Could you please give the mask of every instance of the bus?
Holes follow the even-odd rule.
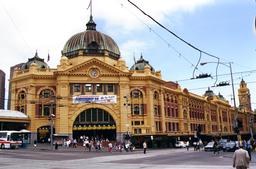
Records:
[[[21,136],[21,132],[19,131],[0,131],[0,148],[3,149],[13,149],[17,148],[22,145],[23,141]]]

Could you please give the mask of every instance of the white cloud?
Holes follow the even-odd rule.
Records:
[[[0,0],[0,20],[1,24],[0,31],[0,37],[1,55],[5,58],[0,63],[0,67],[6,74],[8,80],[9,74],[9,68],[14,65],[21,62],[26,62],[28,58],[33,57],[36,50],[38,50],[39,56],[46,59],[49,50],[51,56],[51,60],[49,64],[52,67],[56,67],[61,56],[61,51],[65,43],[72,35],[81,31],[85,30],[85,25],[89,18],[89,10],[86,9],[89,3],[89,0],[22,0]],[[113,32],[117,34],[122,33],[121,36],[126,35],[133,31],[138,31],[146,27],[135,17],[138,17],[148,24],[153,23],[145,17],[126,0],[93,0],[93,17],[104,22],[106,30],[102,30],[102,32]],[[198,7],[212,3],[215,0],[156,0],[131,0],[137,5],[161,22],[165,20],[165,15],[173,14],[177,12],[192,12]],[[148,45],[141,41],[135,40],[131,40],[119,45],[121,50],[122,56],[130,62],[134,52],[138,56],[142,51],[147,49]]]
[[[151,45],[149,44],[151,43],[137,40],[130,40],[124,43],[119,46],[121,51],[121,55],[129,66],[133,65],[134,61],[134,56],[137,60],[138,58],[138,56],[140,56],[142,52],[143,55],[143,51],[145,51],[149,49]]]

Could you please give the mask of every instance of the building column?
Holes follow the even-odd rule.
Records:
[[[115,122],[118,124],[115,124],[120,126],[118,128],[117,126],[116,136],[117,141],[124,141],[124,137],[123,139],[124,134],[131,133],[132,129],[131,122],[131,109],[130,102],[131,100],[130,95],[130,91],[129,87],[128,82],[122,82],[124,83],[120,83],[119,92],[119,101],[120,113],[120,117],[119,122]]]
[[[166,132],[165,117],[165,110],[164,97],[164,93],[162,90],[160,93],[160,101],[161,111],[160,109],[161,113],[161,123],[162,133],[166,133],[167,131]]]
[[[146,89],[146,97],[145,95],[147,106],[147,110],[146,115],[147,113],[147,118],[148,124],[146,125],[150,126],[150,133],[148,134],[155,134],[155,123],[154,116],[153,101],[153,95],[152,88],[148,87]]]
[[[179,124],[179,128],[180,132],[182,132],[183,134],[184,130],[184,117],[183,110],[182,101],[182,97],[180,94],[177,99],[178,103],[178,114]]]

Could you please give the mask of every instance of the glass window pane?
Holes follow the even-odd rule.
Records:
[[[80,116],[80,122],[85,122],[85,112],[82,112]]]
[[[91,122],[92,121],[91,118],[91,109],[90,109],[86,111],[86,122]]]
[[[92,90],[92,85],[90,84],[86,84],[85,87],[85,91],[87,92],[91,92]]]
[[[98,120],[99,122],[103,121],[103,113],[102,109],[98,109]]]
[[[92,122],[96,122],[97,120],[97,109],[92,109]]]
[[[110,92],[114,92],[114,88],[113,84],[108,84],[108,90],[106,91]]]
[[[75,91],[73,92],[80,92],[80,84],[74,84],[73,90]]]
[[[108,113],[104,111],[104,121],[108,122],[106,121],[110,120],[108,118]]]
[[[102,84],[96,84],[96,91],[99,92],[103,92],[103,88]]]

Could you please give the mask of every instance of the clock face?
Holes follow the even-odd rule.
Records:
[[[98,77],[99,73],[98,69],[94,68],[92,68],[91,70],[90,68],[89,75],[94,78]]]

